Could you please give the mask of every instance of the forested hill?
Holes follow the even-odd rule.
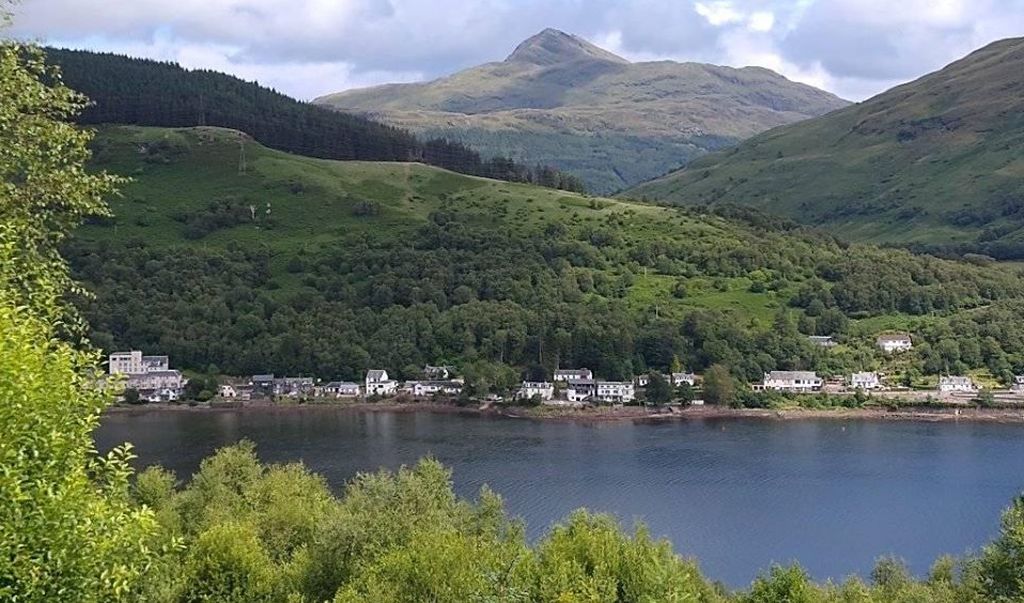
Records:
[[[849,240],[910,244],[933,252],[978,252],[1004,259],[1024,258],[1024,83],[1024,37],[995,42],[934,73],[829,115],[776,129],[746,141],[734,149],[698,160],[683,170],[628,191],[626,195],[691,204],[725,203],[750,205],[808,223],[827,227]]]
[[[650,368],[668,369],[675,357],[691,371],[722,363],[743,379],[759,379],[765,370],[810,368],[840,372],[871,368],[874,335],[886,328],[912,329],[922,343],[914,349],[921,371],[986,369],[999,376],[1024,371],[1024,341],[1017,303],[1024,298],[1024,280],[1006,268],[971,265],[864,246],[842,246],[830,237],[742,210],[699,211],[595,198],[537,187],[471,177],[417,164],[324,161],[286,154],[247,141],[247,167],[239,170],[237,132],[213,128],[179,129],[104,127],[94,143],[94,167],[132,176],[121,197],[111,201],[115,217],[86,225],[66,251],[76,274],[97,297],[83,302],[99,346],[169,354],[177,367],[227,374],[270,372],[358,380],[368,368],[386,368],[398,378],[414,377],[426,363],[457,363],[480,388],[513,383],[525,372],[537,375],[556,367],[587,366],[604,378],[625,378]],[[849,352],[828,354],[807,341],[807,334],[835,335]]]
[[[357,111],[429,137],[440,131],[486,154],[504,155],[547,163],[581,176],[592,191],[607,194],[663,174],[709,151],[725,147],[770,128],[813,117],[845,106],[849,103],[827,92],[789,80],[770,70],[758,67],[734,68],[705,64],[664,61],[632,63],[581,38],[549,28],[521,43],[505,60],[482,64],[430,82],[387,85],[329,95],[313,101],[342,110]]]
[[[175,64],[111,54],[59,49],[47,49],[48,60],[60,66],[65,84],[89,97],[93,104],[83,112],[79,120],[83,124],[124,124],[167,127],[218,126],[243,131],[270,148],[317,158],[345,160],[396,161],[418,161],[463,173],[513,181],[531,182],[555,188],[582,190],[583,184],[576,178],[547,167],[529,166],[499,157],[486,160],[469,147],[440,138],[423,141],[406,131],[354,115],[329,110],[296,100],[268,88],[222,73],[206,70],[187,70]]]

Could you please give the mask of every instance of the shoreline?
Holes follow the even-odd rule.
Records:
[[[740,409],[710,406],[702,406],[654,411],[641,407],[603,407],[578,409],[562,407],[490,407],[462,406],[432,402],[397,403],[393,402],[339,402],[283,405],[266,402],[197,406],[177,404],[114,405],[104,410],[103,414],[122,415],[139,415],[154,412],[220,413],[225,412],[254,412],[287,413],[339,410],[361,412],[454,414],[507,419],[588,423],[659,423],[692,420],[748,419],[780,421],[818,420],[940,422],[954,422],[1024,424],[1024,409],[990,408],[940,408],[910,407],[894,410],[881,407],[817,409],[790,408],[782,409]]]

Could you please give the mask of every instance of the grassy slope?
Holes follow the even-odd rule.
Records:
[[[428,83],[381,86],[329,95],[316,102],[335,107],[364,112],[414,131],[435,134],[441,131],[449,138],[481,144],[484,153],[509,154],[527,161],[543,161],[584,175],[595,191],[608,192],[662,173],[698,155],[687,144],[699,151],[713,150],[772,127],[804,119],[844,106],[845,102],[832,95],[759,68],[736,69],[692,63],[657,62],[632,64],[576,38],[549,29],[523,43],[507,60],[475,67]],[[593,143],[582,147],[576,141],[583,136]],[[659,153],[635,157],[648,147]],[[650,141],[647,146],[637,144],[636,139]]]
[[[239,174],[240,133],[216,128],[172,129],[127,127],[102,127],[95,145],[97,167],[135,178],[111,204],[116,217],[113,224],[84,226],[78,236],[119,245],[138,236],[154,246],[192,245],[223,248],[231,244],[267,244],[273,251],[272,272],[284,297],[301,285],[286,270],[287,261],[299,253],[315,253],[321,247],[366,236],[376,240],[397,240],[425,224],[430,213],[439,208],[444,199],[454,200],[496,228],[523,234],[539,231],[554,222],[602,225],[614,220],[621,236],[627,240],[701,240],[710,242],[738,236],[738,228],[719,218],[685,216],[672,209],[609,199],[596,199],[542,188],[465,176],[418,164],[323,161],[274,151],[248,140],[245,144],[246,174]],[[694,285],[685,300],[670,295],[677,278],[650,271],[637,277],[627,299],[639,312],[656,307],[661,316],[673,316],[688,307],[733,308],[740,320],[767,323],[779,305],[777,293],[748,293],[749,279],[725,279]],[[178,213],[202,211],[212,200],[235,198],[256,206],[261,215],[269,202],[274,224],[270,230],[247,223],[212,233],[195,242],[185,239],[185,226],[174,218]],[[188,151],[164,162],[149,160],[139,149],[162,140]],[[352,207],[363,198],[381,203],[381,214],[370,218],[353,216]]]
[[[432,213],[457,214],[459,224],[484,224],[484,232],[511,233],[514,239],[538,240],[554,225],[564,225],[574,235],[561,241],[570,241],[588,231],[616,237],[605,262],[575,263],[569,274],[591,273],[595,282],[618,283],[631,279],[620,301],[641,324],[658,317],[679,320],[696,308],[722,310],[739,326],[753,324],[767,328],[813,270],[804,263],[841,254],[844,248],[817,235],[749,225],[714,215],[623,200],[597,198],[461,175],[419,164],[346,162],[312,159],[267,149],[231,130],[212,128],[173,129],[109,126],[101,129],[94,144],[96,167],[135,178],[112,203],[115,219],[82,227],[77,236],[97,244],[83,247],[100,250],[108,245],[128,258],[136,240],[146,241],[147,254],[162,249],[261,251],[269,248],[269,273],[252,292],[287,306],[311,291],[309,266],[320,271],[331,264],[316,265],[316,257],[329,258],[348,242],[356,249],[385,248],[417,242]],[[957,312],[916,316],[893,314],[852,319],[848,332],[858,349],[837,348],[836,362],[871,354],[871,341],[880,330],[905,330],[920,334],[964,314]],[[229,200],[236,206],[256,206],[258,218],[213,230],[201,238],[190,240],[183,216],[205,215],[211,203]],[[733,273],[731,278],[713,270],[718,257],[761,253],[784,254],[774,265],[801,264]],[[683,248],[691,255],[685,275],[671,261],[662,273],[657,262],[630,260],[631,250]],[[86,263],[105,281],[107,295],[135,284],[124,280],[123,272],[101,260]],[[155,321],[187,325],[166,300],[177,285],[161,280],[150,285],[162,289],[153,296],[164,304]],[[131,303],[119,309],[131,325],[106,325],[106,329],[127,329],[136,337],[154,336],[141,326]],[[611,293],[594,287],[572,304],[605,295],[611,304],[620,304],[618,284]],[[352,210],[365,200],[379,204],[379,215],[357,216]],[[898,367],[860,359],[848,364],[894,372]],[[191,275],[189,294],[193,300],[207,283]],[[190,346],[171,340],[178,354],[198,354]],[[202,369],[213,360],[201,355],[190,367]],[[751,288],[752,278],[769,285],[778,281],[777,292],[770,287]],[[943,263],[966,271],[1003,270]],[[245,173],[239,171],[241,141],[245,141]],[[344,357],[329,366],[346,366],[357,361]],[[302,257],[307,268],[294,270],[291,263]],[[496,252],[508,254],[508,241],[496,245]],[[243,282],[225,267],[227,281]],[[862,258],[870,250],[850,251],[851,255]],[[187,329],[170,337],[190,338]],[[677,296],[679,285],[685,285],[685,297]],[[137,262],[133,270],[150,270]],[[561,295],[549,287],[546,294]]]
[[[858,104],[822,117],[773,130],[743,143],[735,149],[700,159],[683,170],[627,191],[628,196],[671,200],[683,203],[730,202],[748,204],[809,223],[825,225],[848,238],[861,241],[942,243],[974,240],[984,228],[1003,228],[1011,241],[1023,237],[1016,223],[1002,215],[1005,205],[1024,199],[1024,161],[1019,153],[1024,141],[1024,84],[1019,75],[1024,66],[1024,38],[995,43],[942,70]],[[992,214],[985,220],[964,220],[964,213]]]

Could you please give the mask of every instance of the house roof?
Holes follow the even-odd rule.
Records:
[[[340,388],[344,387],[348,388],[349,387],[353,387],[358,388],[359,386],[358,384],[350,382],[330,382],[323,387],[330,389]]]
[[[558,369],[554,372],[557,374],[590,374],[591,372],[589,369],[585,368],[579,369]]]
[[[772,371],[766,374],[766,379],[779,380],[813,380],[818,378],[817,373],[810,371]]]
[[[857,379],[877,379],[878,377],[877,373],[873,372],[857,372],[852,374],[852,379],[856,380]]]
[[[275,379],[273,374],[262,374],[258,375],[254,375],[251,380],[255,383],[266,382],[271,382]]]
[[[877,341],[880,342],[903,342],[912,340],[910,334],[883,334],[878,336]]]
[[[958,376],[940,376],[940,383],[972,383],[970,377],[956,375]]]
[[[366,378],[372,380],[378,380],[386,378],[386,370],[369,370]]]

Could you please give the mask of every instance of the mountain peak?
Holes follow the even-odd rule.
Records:
[[[553,65],[582,59],[586,59],[626,64],[627,60],[612,53],[600,48],[584,39],[552,28],[548,28],[522,42],[507,58],[506,62],[528,63],[543,66]]]

